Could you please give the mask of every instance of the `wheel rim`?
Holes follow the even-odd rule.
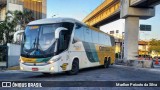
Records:
[[[75,63],[73,63],[72,68],[71,72],[72,71],[74,73],[78,71],[78,65]]]

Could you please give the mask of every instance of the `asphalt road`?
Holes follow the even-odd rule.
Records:
[[[9,81],[7,80],[14,81],[160,81],[160,68],[152,69],[141,69],[130,67],[122,66],[118,65],[114,65],[107,69],[104,69],[99,67],[86,69],[81,70],[78,75],[71,75],[71,76],[64,73],[55,74],[51,75],[47,75],[47,76],[40,73],[25,72],[17,71],[6,71],[0,72],[0,80],[3,81]],[[35,89],[48,90],[70,90],[68,89],[75,90],[88,90],[86,89],[93,90],[107,90],[105,89],[114,90],[123,90],[121,89],[130,90],[147,90],[160,90],[160,88],[156,87],[144,88],[145,87],[140,88],[136,87],[129,88],[131,87],[96,87],[98,88],[92,87],[55,87],[53,88],[37,88]],[[24,88],[22,89],[28,90],[28,89],[30,90],[32,88]],[[9,90],[6,88],[0,88],[0,89],[5,90],[5,89]],[[13,89],[18,90],[22,88],[15,88]]]

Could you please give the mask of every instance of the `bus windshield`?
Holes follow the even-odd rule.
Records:
[[[55,43],[56,42],[55,37],[55,30],[59,27],[61,26],[60,22],[59,24],[53,24],[45,25],[41,25],[27,26],[24,33],[23,43],[22,44],[21,55],[27,57],[35,57],[33,58],[37,57],[41,58],[50,57],[54,55]]]

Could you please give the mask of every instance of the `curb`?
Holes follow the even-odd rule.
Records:
[[[115,64],[120,65],[128,66],[140,68],[153,68],[153,61],[149,60],[129,60],[125,62],[123,61],[125,60],[116,60]]]
[[[7,68],[7,70],[20,70],[20,67],[18,66],[15,66]]]

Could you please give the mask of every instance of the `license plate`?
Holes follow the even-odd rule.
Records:
[[[32,68],[32,71],[38,71],[38,68]]]

